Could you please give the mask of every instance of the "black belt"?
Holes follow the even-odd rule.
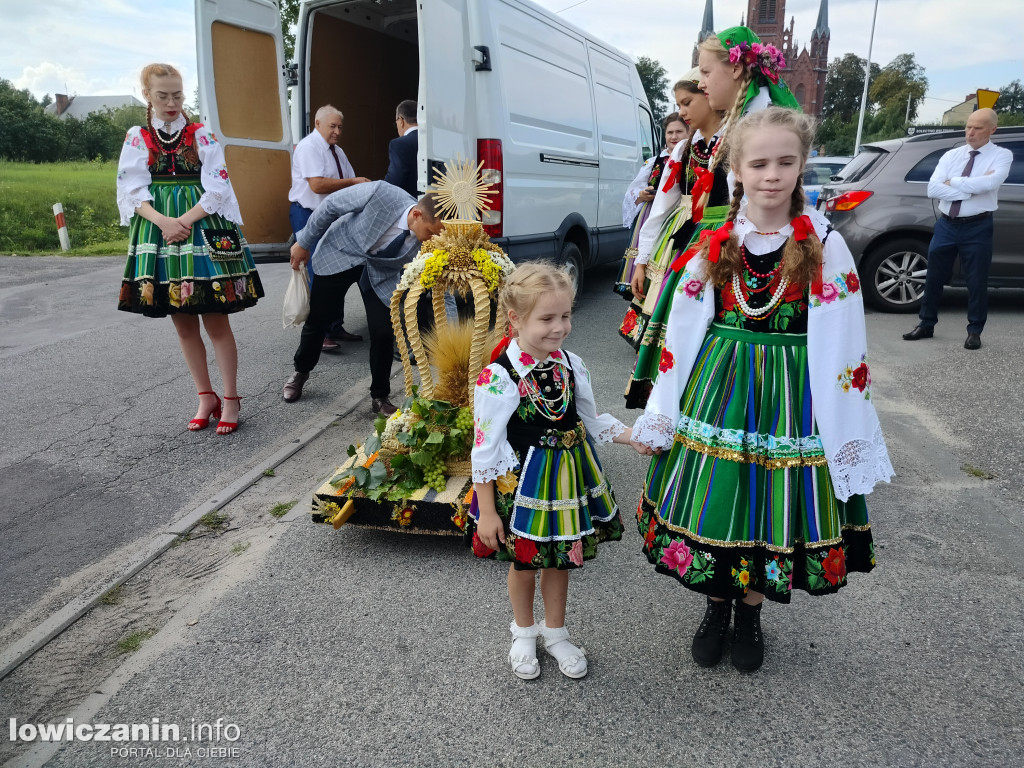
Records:
[[[992,216],[992,212],[985,212],[983,213],[971,216],[951,217],[944,213],[940,214],[942,218],[953,223],[967,223],[981,220]]]

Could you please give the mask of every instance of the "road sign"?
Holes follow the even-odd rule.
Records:
[[[1000,92],[982,89],[978,89],[977,94],[978,108],[993,108],[999,96]]]

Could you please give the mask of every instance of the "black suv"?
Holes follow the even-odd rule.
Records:
[[[823,189],[817,203],[847,243],[856,261],[866,299],[880,310],[895,312],[917,312],[923,297],[929,243],[938,214],[938,202],[927,197],[927,183],[942,154],[966,141],[962,129],[867,144]],[[1024,127],[1000,127],[990,140],[1014,153],[1010,173],[999,192],[999,205],[994,217],[993,257],[989,280],[989,287],[1024,287]],[[959,261],[954,268],[952,285],[965,285]]]

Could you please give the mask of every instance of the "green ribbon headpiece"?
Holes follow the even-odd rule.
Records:
[[[737,26],[725,30],[716,36],[729,54],[731,62],[740,61],[753,75],[744,100],[743,109],[757,96],[761,87],[767,87],[772,105],[800,110],[800,105],[781,76],[781,69],[786,65],[782,53],[772,45],[764,45],[756,34],[750,29],[744,26]]]

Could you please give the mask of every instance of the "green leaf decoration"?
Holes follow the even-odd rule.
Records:
[[[366,443],[364,445],[364,452],[368,457],[381,449],[381,442],[378,435],[374,435],[367,439]]]
[[[355,456],[357,453],[357,448],[353,445],[349,445],[347,449],[347,454],[350,458],[351,457]]]
[[[425,466],[433,461],[433,453],[426,451],[415,451],[410,454],[411,461],[419,467]]]
[[[397,454],[391,458],[391,465],[393,470],[397,472],[411,465],[411,463],[407,455],[401,454]]]
[[[444,434],[441,432],[435,432],[431,431],[425,442],[428,445],[439,445],[443,443],[444,438]]]

